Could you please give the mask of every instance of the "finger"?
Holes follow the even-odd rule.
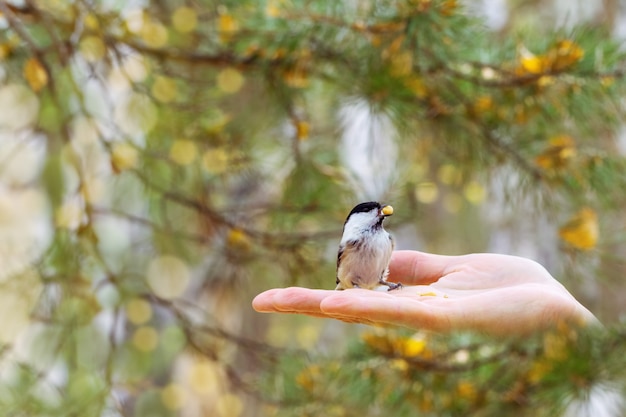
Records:
[[[389,279],[395,282],[401,282],[404,284],[429,284],[435,282],[440,278],[448,273],[450,269],[454,264],[457,257],[431,254],[423,252],[406,250],[393,252],[389,267],[390,272]]]
[[[325,314],[324,317],[334,319],[350,324],[362,324],[375,326],[377,323],[374,322],[369,320],[358,317],[341,316],[337,316],[329,315]]]
[[[293,313],[306,314],[319,316],[323,316],[320,307],[320,302],[330,294],[334,293],[334,291],[324,290],[318,290],[296,287],[268,290],[256,296],[252,303],[254,310],[261,312],[270,312]]]
[[[273,300],[274,296],[277,292],[281,290],[279,287],[275,289],[267,290],[257,295],[252,301],[252,305],[255,310],[259,312],[272,312],[276,311],[273,304]]]
[[[420,329],[425,329],[439,331],[450,331],[451,325],[448,315],[445,299],[441,299],[444,305],[440,306],[433,302],[432,297],[426,297],[417,299],[406,297],[398,297],[391,294],[373,292],[364,290],[362,291],[350,290],[327,297],[320,302],[320,309],[324,314],[335,317],[353,318],[363,322],[381,323],[397,325]]]

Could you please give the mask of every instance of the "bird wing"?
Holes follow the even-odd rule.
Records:
[[[343,255],[345,251],[345,245],[340,245],[338,252],[337,259],[337,269],[336,284],[339,284],[340,282],[338,275],[339,268],[342,258]]]
[[[337,261],[337,273],[336,282],[338,285],[340,281],[338,276],[339,268],[344,257],[352,250],[356,248],[358,242],[356,241],[351,240],[349,241],[348,241],[344,244],[340,244],[338,252]]]
[[[340,245],[339,248],[337,258],[337,268],[338,268],[341,262],[341,260],[345,250],[345,245]]]

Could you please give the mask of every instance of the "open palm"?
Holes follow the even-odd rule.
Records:
[[[459,256],[443,256],[414,251],[397,251],[392,255],[389,280],[405,284],[402,289],[388,292],[354,289],[342,291],[309,289],[296,287],[270,290],[260,294],[253,300],[253,307],[261,312],[297,313],[358,323],[394,325],[445,332],[457,330],[473,330],[495,335],[523,335],[550,328],[560,322],[582,325],[596,321],[594,316],[539,264],[528,259],[513,256],[494,254],[474,254]]]

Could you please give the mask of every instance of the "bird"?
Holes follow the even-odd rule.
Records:
[[[395,244],[393,238],[383,227],[383,222],[385,218],[393,214],[393,207],[373,201],[357,204],[350,212],[345,221],[337,257],[336,290],[343,290],[352,288],[375,289],[382,285],[388,287],[388,292],[402,287],[402,283],[394,283],[386,281],[389,271],[389,264]]]

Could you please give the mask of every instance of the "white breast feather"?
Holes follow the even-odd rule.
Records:
[[[393,244],[389,234],[383,230],[373,234],[369,231],[358,230],[359,223],[347,224],[341,244],[344,248],[337,274],[339,281],[338,289],[354,287],[354,283],[362,288],[372,289],[378,286],[381,279],[386,279],[389,261],[393,250]],[[350,244],[356,240],[357,244]]]

